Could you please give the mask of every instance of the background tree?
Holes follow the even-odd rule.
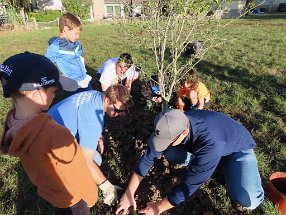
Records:
[[[26,12],[30,11],[30,0],[7,0],[6,2],[10,3],[10,5],[14,7],[15,9],[16,7],[19,11],[21,10],[25,10]]]
[[[63,3],[64,9],[68,12],[69,12],[82,19],[88,19],[90,16],[90,12],[91,0],[62,0],[62,5]]]
[[[227,21],[218,19],[216,11],[210,12],[212,7],[221,12],[222,4],[227,1],[213,0],[148,0],[144,2],[142,9],[145,18],[139,22],[133,22],[134,26],[131,31],[127,32],[142,45],[154,53],[154,67],[153,71],[158,75],[158,83],[160,87],[163,100],[163,109],[166,108],[173,92],[181,79],[187,75],[191,68],[195,67],[202,59],[207,51],[211,48],[221,45],[226,42],[223,38],[222,34],[227,25],[234,20]],[[186,51],[191,46],[193,45],[193,53],[186,55]]]
[[[254,9],[256,6],[256,0],[246,0],[245,7],[247,13]],[[266,0],[264,2],[263,0],[260,4],[264,3]]]
[[[0,2],[6,5],[7,9],[7,14],[9,18],[9,21],[14,25],[21,24],[25,23],[26,19],[26,15],[29,11],[30,12],[31,7],[30,6],[30,0],[1,0]]]

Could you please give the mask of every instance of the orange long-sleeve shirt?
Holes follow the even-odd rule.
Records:
[[[89,207],[93,206],[96,202],[98,197],[98,188],[94,181],[79,147],[78,143],[69,131],[69,130],[59,125],[47,114],[43,113],[35,115],[29,119],[24,120],[15,120],[13,110],[8,114],[5,125],[6,126],[0,146],[3,148],[8,148],[8,154],[19,157],[26,172],[33,184],[37,187],[37,191],[40,196],[54,206],[60,208],[66,208],[74,205],[82,199],[86,202]]]

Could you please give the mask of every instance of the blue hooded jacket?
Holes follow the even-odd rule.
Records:
[[[86,71],[84,63],[82,57],[81,57],[83,53],[82,47],[78,41],[72,42],[68,41],[66,38],[52,37],[48,42],[49,46],[48,48],[45,56],[49,59],[54,63],[56,64],[60,71],[63,75],[77,81],[78,82],[84,80],[86,77]]]

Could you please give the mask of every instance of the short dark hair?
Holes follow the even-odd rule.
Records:
[[[63,14],[59,21],[59,26],[60,32],[63,32],[65,26],[66,26],[71,30],[78,27],[79,27],[81,31],[82,30],[82,26],[80,21],[77,17],[72,14],[67,12],[68,13]]]
[[[128,53],[122,53],[119,57],[118,62],[122,62],[126,63],[126,65],[129,69],[133,63],[132,56]]]

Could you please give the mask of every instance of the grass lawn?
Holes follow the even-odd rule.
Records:
[[[286,116],[286,34],[286,13],[275,15],[251,15],[237,21],[224,30],[222,36],[231,41],[215,49],[210,50],[197,67],[201,78],[211,91],[212,96],[211,109],[225,113],[239,121],[249,129],[257,142],[256,154],[264,188],[267,192],[268,184],[268,179],[271,173],[278,171],[286,171],[286,128],[285,124]],[[155,62],[151,52],[140,47],[138,43],[122,34],[120,25],[105,24],[103,25],[85,25],[79,41],[83,44],[87,70],[93,76],[104,61],[109,58],[118,56],[124,52],[130,52],[134,57],[136,62],[141,65],[143,69],[150,69]],[[54,214],[53,209],[37,196],[35,189],[28,180],[18,160],[3,154],[0,158],[0,214]],[[18,32],[10,31],[0,31],[0,63],[11,55],[21,52],[27,51],[44,54],[46,50],[48,39],[59,34],[57,28],[50,29]],[[202,188],[203,192],[208,193],[211,197],[212,208],[219,208],[222,214],[235,214],[230,208],[230,203],[226,196],[224,187],[213,185],[214,181],[210,179]],[[246,214],[252,214],[279,215],[278,210],[266,199],[260,209]],[[11,101],[0,96],[0,133],[1,135],[5,115],[12,106]],[[93,209],[93,214],[111,214],[115,211],[99,203]],[[184,214],[183,206],[165,213],[166,214]],[[118,170],[115,174],[119,177],[125,177]],[[107,168],[103,170],[108,174],[111,170]],[[192,211],[185,214],[200,214]],[[120,181],[128,182],[129,178]],[[232,38],[238,38],[232,42]]]

